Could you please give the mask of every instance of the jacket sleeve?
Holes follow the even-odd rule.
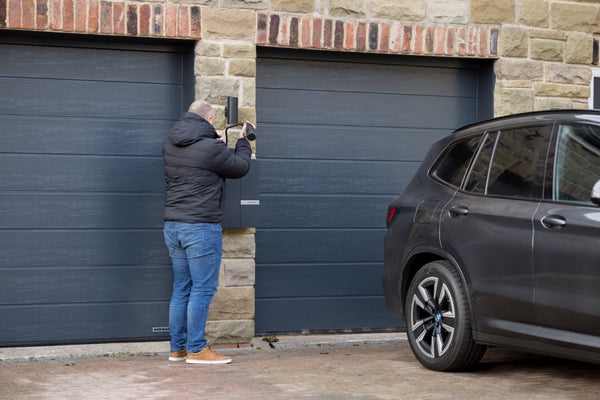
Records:
[[[230,149],[220,140],[215,140],[212,145],[213,147],[212,151],[213,155],[210,161],[210,169],[225,178],[232,179],[240,178],[246,175],[249,170],[252,151],[249,142],[245,139],[239,139],[236,144],[235,150],[234,151]]]

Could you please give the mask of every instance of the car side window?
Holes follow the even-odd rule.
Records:
[[[477,136],[472,138],[454,143],[442,157],[440,161],[435,168],[434,175],[440,179],[456,187],[460,187],[461,184],[470,162],[473,157],[480,142],[481,136]]]
[[[541,192],[543,185],[544,164],[550,132],[550,128],[538,127],[528,127],[511,130],[502,131],[498,139],[488,179],[487,194],[512,197],[533,198],[541,198]]]
[[[497,132],[493,132],[485,135],[481,148],[467,178],[465,186],[465,190],[469,192],[481,194],[485,193],[487,179],[490,160],[491,160],[497,137]]]
[[[506,130],[488,135],[483,145],[465,186],[465,190],[473,193],[520,198],[541,198],[543,183],[544,164],[551,131],[551,126],[536,126]]]
[[[593,204],[590,199],[592,187],[600,178],[600,127],[589,125],[561,125],[556,160],[554,198],[559,201]]]

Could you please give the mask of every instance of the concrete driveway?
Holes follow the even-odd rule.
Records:
[[[423,369],[414,358],[403,334],[388,334],[382,338],[376,335],[363,338],[359,335],[330,337],[325,341],[301,339],[296,342],[291,338],[282,337],[273,348],[259,338],[253,343],[254,348],[218,351],[233,356],[233,364],[214,366],[191,365],[166,361],[166,353],[152,352],[146,354],[76,357],[67,356],[48,360],[0,362],[0,399],[302,399],[589,399],[600,399],[600,365],[537,356],[494,348],[489,350],[477,370],[463,373],[440,373]]]

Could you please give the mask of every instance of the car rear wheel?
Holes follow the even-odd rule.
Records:
[[[485,351],[486,347],[478,344],[473,340],[469,306],[465,291],[457,272],[448,261],[436,261],[427,264],[418,271],[412,280],[407,293],[405,308],[407,334],[412,351],[421,364],[430,369],[444,371],[462,370],[471,368],[478,363]]]

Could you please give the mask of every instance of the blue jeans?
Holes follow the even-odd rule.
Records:
[[[173,289],[169,311],[169,326],[171,338],[170,346],[172,351],[178,351],[187,348],[188,353],[198,352],[206,347],[205,327],[209,309],[213,296],[217,291],[222,251],[222,229],[220,224],[206,223],[192,224],[170,221],[166,221],[164,229],[164,236],[172,262],[174,276]]]

